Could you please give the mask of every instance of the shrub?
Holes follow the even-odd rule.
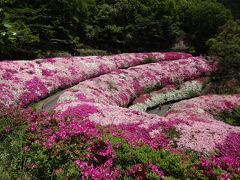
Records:
[[[215,2],[217,1],[205,0],[195,0],[191,1],[186,2],[185,0],[180,7],[182,8],[181,11],[183,17],[182,20],[182,28],[184,32],[185,30],[186,35],[186,39],[189,45],[194,48],[197,54],[206,54],[208,49],[206,45],[207,40],[212,37],[216,34],[219,27],[225,24],[228,20],[232,18],[231,16],[231,12],[227,9],[222,4]]]
[[[6,10],[4,7],[0,9],[0,59],[8,58],[13,59],[17,52],[19,58],[23,58],[23,54],[25,58],[32,58],[38,53],[36,49],[34,49],[34,45],[35,47],[38,42],[39,44],[39,36],[34,34],[26,24],[22,20],[18,20],[14,21],[10,19],[10,15]]]
[[[218,56],[220,60],[220,70],[219,72],[223,74],[236,74],[240,69],[240,45],[239,47],[240,41],[240,22],[239,20],[237,21],[230,21],[220,28],[220,30],[218,34],[215,38],[209,39],[208,44],[210,47],[209,53],[213,56]]]
[[[223,177],[239,179],[239,147],[240,133],[230,133],[223,145],[217,144],[218,153],[208,158],[204,158],[195,152],[189,151],[184,152],[171,147],[150,147],[144,140],[144,133],[140,139],[134,137],[137,133],[135,132],[145,133],[128,126],[109,126],[105,127],[97,126],[86,119],[79,117],[64,117],[60,114],[51,114],[43,112],[39,113],[27,109],[23,110],[13,107],[10,109],[0,105],[0,178],[3,179],[73,179],[77,178],[98,179],[115,179],[119,178],[128,179],[172,179],[177,178],[188,179],[205,179],[209,178],[216,179],[225,178]],[[176,130],[170,129],[168,136],[174,139],[178,136]],[[233,116],[239,118],[239,108]]]
[[[232,111],[226,111],[221,114],[220,117],[221,120],[231,125],[236,126],[240,126],[240,106],[238,107]]]
[[[153,149],[147,145],[140,144],[136,145],[129,144],[127,140],[120,136],[113,135],[107,128],[97,127],[90,122],[72,118],[59,118],[59,116],[43,113],[36,113],[29,110],[23,110],[14,109],[14,112],[2,106],[1,105],[0,116],[1,125],[0,132],[1,137],[0,142],[0,166],[1,178],[6,179],[18,179],[16,178],[29,179],[33,178],[42,179],[47,179],[52,178],[56,179],[88,177],[94,179],[101,178],[106,179],[120,177],[130,179],[140,178],[153,179],[161,179],[165,176],[171,179],[181,177],[199,177],[203,176],[193,167],[194,163],[198,162],[198,158],[175,153],[168,150],[158,149]]]

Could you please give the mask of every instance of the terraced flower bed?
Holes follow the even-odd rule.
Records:
[[[20,82],[21,72],[12,72],[13,78],[8,81],[4,78],[4,85],[1,90],[1,102],[6,103],[0,107],[0,157],[0,178],[41,179],[168,179],[240,179],[240,126],[228,124],[218,117],[238,112],[236,108],[240,105],[240,95],[200,95],[208,78],[217,68],[217,64],[202,57],[192,57],[188,54],[178,53],[142,53],[138,54],[129,54],[100,57],[70,58],[68,65],[67,59],[37,60],[30,62],[12,62],[25,67],[24,72],[34,71],[32,75],[26,73],[21,77],[29,80]],[[19,108],[15,105],[27,105],[62,87],[68,87],[74,84],[77,85],[64,91],[59,97],[50,113],[33,111],[29,108],[25,109]],[[176,102],[169,110],[164,117],[145,113],[147,109],[169,102]],[[56,70],[55,75],[44,76],[41,68],[43,64]],[[75,67],[74,73],[68,71],[64,72],[66,67],[70,68]],[[6,69],[7,62],[3,62],[0,66]],[[33,79],[37,81],[31,84],[25,83]],[[39,65],[29,65],[40,61]],[[63,77],[67,78],[60,83]]]
[[[92,79],[82,82],[65,92],[60,96],[59,102],[80,100],[82,102],[92,102],[99,103],[107,105],[113,105],[125,107],[136,97],[140,95],[145,92],[148,92],[166,85],[171,84],[177,81],[182,81],[194,79],[199,76],[203,76],[212,72],[216,69],[216,64],[208,63],[205,59],[198,57],[182,59],[181,60],[168,62],[165,61],[132,67],[126,70],[120,70]]]
[[[0,93],[1,91],[0,101],[5,104],[12,104],[17,103],[25,106],[37,101],[42,98],[47,97],[48,95],[61,88],[66,88],[87,79],[111,72],[111,71],[119,69],[155,61],[165,61],[176,60],[182,58],[191,57],[191,54],[181,53],[130,53],[128,54],[123,54],[108,56],[71,57],[63,58],[38,59],[31,61],[4,61],[0,63]]]
[[[175,102],[180,100],[198,96],[200,95],[204,87],[208,80],[208,78],[196,78],[198,79],[182,82],[176,82],[175,84],[171,84],[166,86],[160,90],[151,92],[151,93],[141,95],[134,100],[129,108],[145,112],[149,109],[153,108],[158,105],[170,102]]]

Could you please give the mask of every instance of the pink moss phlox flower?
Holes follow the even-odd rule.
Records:
[[[146,94],[143,95],[135,99],[132,103],[133,104],[143,103],[144,102],[150,98],[150,95]]]
[[[28,147],[30,146],[25,145],[27,146],[24,146],[22,150],[25,152],[28,152],[30,148]]]
[[[136,93],[141,94],[143,91],[143,89],[140,84],[139,81],[135,80],[133,83],[134,91],[135,89]]]
[[[36,131],[38,126],[38,123],[36,122],[32,124],[30,128],[30,131]]]
[[[223,156],[231,156],[233,157],[240,162],[240,133],[230,133],[226,139],[224,143],[225,144],[218,144],[217,146],[218,151],[219,149],[219,154]]]
[[[118,168],[112,168],[113,163],[114,162],[110,159],[103,164],[99,166],[95,167],[92,165],[89,166],[87,162],[81,162],[80,160],[76,160],[75,163],[80,169],[81,167],[82,178],[85,179],[92,178],[90,179],[96,180],[100,179],[105,180],[112,179],[114,180],[121,176],[121,174]]]
[[[42,81],[36,77],[35,76],[32,80],[26,81],[25,86],[26,89],[25,92],[21,94],[20,99],[21,105],[24,106],[26,104],[30,104],[28,103],[33,102],[39,100],[39,97],[46,97],[48,93],[48,90]]]
[[[228,174],[222,173],[220,177],[220,180],[231,180],[230,176]]]
[[[70,108],[66,111],[64,112],[66,113],[62,114],[67,116],[68,115],[82,117],[86,117],[90,115],[91,114],[97,113],[98,111],[96,107],[92,105],[86,104],[82,104],[77,106],[76,106],[72,108]]]
[[[149,170],[155,173],[160,179],[164,179],[164,173],[158,169],[159,168],[150,162],[149,163],[143,164],[136,164],[132,166],[131,165],[130,171],[129,169],[126,173],[126,176],[133,176],[137,179],[145,179],[147,174],[149,171]]]
[[[1,61],[0,64],[0,79],[1,83],[0,88],[1,89],[0,94],[0,102],[4,103],[7,105],[21,103],[22,106],[26,106],[38,100],[47,96],[60,88],[66,88],[85,80],[91,78],[119,69],[142,64],[148,58],[152,58],[156,61],[168,61],[191,57],[191,55],[186,53],[180,53],[176,52],[164,53],[157,52],[155,53],[128,53],[109,56],[98,56],[76,57],[66,57],[56,58],[38,59],[31,61]]]
[[[164,173],[158,169],[158,167],[150,162],[148,164],[149,169],[150,167],[152,171],[156,173],[160,178],[161,176],[161,179],[164,179]]]
[[[173,105],[166,115],[167,118],[171,119],[177,118],[182,120],[182,123],[179,123],[175,126],[181,135],[177,142],[180,147],[192,149],[199,152],[208,152],[218,148],[217,144],[222,144],[227,138],[231,134],[240,133],[240,127],[232,126],[221,121],[216,118],[218,114],[226,110],[230,111],[236,107],[240,104],[240,97],[237,95],[206,95],[176,103]],[[237,138],[233,138],[232,137],[233,141],[229,140],[233,145]]]
[[[55,72],[48,69],[42,69],[42,75],[45,76],[52,76],[54,73]]]
[[[183,80],[191,80],[196,77],[203,76],[207,73],[215,72],[215,70],[210,63],[203,58],[199,57],[192,57],[192,58],[166,62],[164,61],[148,64],[141,65],[122,70],[112,71],[112,72],[93,79],[86,80],[80,83],[62,94],[59,98],[58,102],[76,101],[78,100],[83,102],[87,100],[88,102],[97,103],[116,106],[126,107],[137,97],[145,92],[151,91],[163,85],[164,86],[171,84],[180,79]],[[204,72],[199,72],[198,68],[196,68],[200,66],[204,69]],[[186,64],[181,64],[181,62],[186,62]]]
[[[234,104],[226,100],[225,99],[224,103],[226,107],[230,110],[234,109],[235,105],[234,107]]]

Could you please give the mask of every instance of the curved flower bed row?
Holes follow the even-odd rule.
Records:
[[[168,85],[161,89],[162,90],[154,91],[148,94],[144,94],[135,99],[132,104],[129,108],[132,109],[140,111],[146,112],[148,108],[152,108],[158,105],[173,101],[177,101],[189,98],[200,95],[203,88],[208,79],[209,78],[200,78],[193,80],[184,82],[181,84],[175,84]]]
[[[182,59],[175,61],[168,61],[154,63],[132,67],[126,70],[122,70],[114,71],[108,74],[92,79],[87,80],[82,82],[66,91],[59,97],[59,102],[70,101],[76,101],[96,103],[100,103],[106,105],[112,105],[116,106],[127,107],[132,100],[145,92],[148,92],[166,85],[171,84],[177,81],[182,80],[182,81],[186,80],[195,79],[196,77],[203,76],[212,72],[216,69],[216,63],[211,63],[200,57],[192,57],[194,58]]]
[[[172,60],[191,57],[191,54],[181,53],[176,53],[173,52],[169,53],[139,53],[121,54],[109,56],[100,56],[78,57],[53,58],[45,59],[38,59],[31,61],[4,61],[0,62],[0,102],[8,105],[16,103],[24,106],[36,101],[47,96],[60,88],[66,88],[87,79],[108,73],[114,70],[151,62],[153,61]]]
[[[184,59],[176,61],[155,63],[133,67],[126,70],[120,70],[92,79],[82,82],[65,92],[60,96],[59,101],[55,108],[56,111],[60,111],[66,116],[75,115],[81,117],[87,117],[92,121],[101,125],[105,125],[114,124],[114,125],[133,124],[137,127],[144,127],[148,129],[149,134],[154,134],[160,126],[163,121],[169,121],[170,117],[164,120],[164,119],[146,114],[142,114],[137,111],[133,111],[129,109],[119,108],[121,107],[125,107],[136,97],[146,91],[150,91],[162,85],[171,84],[180,79],[184,80],[193,78],[210,73],[215,70],[217,64],[210,63],[204,59],[195,57],[195,58]],[[188,127],[189,123],[180,118],[179,119],[177,113],[172,119],[176,118]],[[202,85],[204,79],[198,79],[191,83],[198,83]],[[149,132],[149,126],[157,128]],[[185,147],[198,151],[196,148],[184,146]],[[186,82],[182,89],[190,84]],[[206,147],[202,146],[200,152]]]
[[[212,95],[208,96],[203,96],[177,103],[169,111],[165,117],[161,117],[154,115],[147,114],[142,112],[124,108],[94,103],[87,103],[79,101],[69,102],[64,102],[59,104],[55,107],[55,111],[60,112],[64,116],[69,116],[73,115],[79,117],[86,118],[95,123],[106,126],[107,125],[133,125],[137,128],[138,127],[145,128],[149,134],[155,137],[160,132],[162,132],[161,128],[166,126],[166,122],[171,128],[175,127],[180,133],[180,137],[177,141],[178,147],[194,150],[198,152],[209,152],[214,150],[217,145],[224,142],[229,134],[234,133],[240,133],[240,127],[235,127],[217,120],[215,118],[212,114],[216,114],[226,110],[230,110],[240,104],[240,96],[223,96]]]
[[[137,142],[141,142],[157,149],[159,148],[163,148],[174,152],[172,145],[177,145],[177,148],[184,150],[193,150],[201,154],[206,153],[210,154],[210,159],[203,158],[197,167],[202,170],[206,176],[222,179],[228,179],[235,176],[240,173],[240,156],[239,151],[240,131],[240,127],[234,127],[217,120],[215,116],[221,112],[227,110],[231,111],[234,108],[240,104],[240,95],[226,96],[210,95],[208,96],[203,96],[177,103],[170,110],[165,117],[161,117],[144,113],[139,111],[113,106],[91,103],[86,103],[79,101],[60,103],[55,109],[59,117],[71,116],[89,120],[97,124],[105,126],[109,126],[113,129],[112,133],[114,134],[122,130],[126,133],[120,135],[133,144]],[[169,132],[175,132],[175,129],[177,134],[170,135]]]
[[[141,179],[148,176],[160,179],[164,179],[164,172],[157,166],[152,163],[154,161],[160,163],[161,167],[168,172],[169,176],[177,176],[179,172],[173,172],[176,174],[169,174],[171,164],[167,158],[161,161],[152,157],[149,159],[143,160],[138,157],[131,157],[132,161],[125,163],[123,156],[119,155],[123,147],[127,151],[132,154],[138,155],[141,149],[140,142],[136,139],[131,139],[136,145],[139,143],[138,147],[131,146],[124,138],[124,136],[130,137],[129,131],[118,131],[119,135],[113,128],[100,129],[93,123],[88,120],[78,116],[64,117],[59,114],[50,114],[43,112],[38,113],[34,112],[29,109],[21,109],[21,111],[15,107],[8,109],[0,104],[0,123],[1,147],[0,151],[6,153],[7,157],[0,157],[1,169],[1,178],[6,180],[10,177],[13,179],[24,177],[23,179],[47,179],[51,178],[58,179],[91,179],[96,180],[100,179],[104,180],[111,179],[115,180],[121,178],[127,177],[131,179]],[[161,154],[166,157],[167,153],[151,149],[150,147],[144,148],[149,151],[155,156]],[[21,138],[21,145],[15,141],[18,134]],[[7,152],[4,151],[7,143],[11,144],[11,148],[7,148]],[[148,137],[143,134],[141,139],[147,141]],[[177,164],[181,159],[176,155]],[[10,174],[4,175],[11,168]],[[11,122],[6,123],[6,119]],[[2,170],[4,167],[6,172]],[[16,149],[13,148],[20,147]]]
[[[190,178],[197,179],[201,178],[222,179],[239,178],[240,170],[240,127],[236,127],[223,123],[217,119],[218,114],[226,110],[231,111],[240,104],[240,95],[223,96],[215,95],[203,96],[177,103],[169,110],[165,117],[161,117],[126,108],[132,100],[142,94],[167,85],[160,91],[165,93],[167,101],[176,97],[168,95],[170,91],[182,93],[180,97],[186,96],[187,92],[201,88],[204,79],[194,79],[210,73],[216,69],[216,64],[209,62],[202,58],[189,58],[176,61],[165,61],[132,67],[126,70],[120,70],[89,80],[80,83],[62,95],[59,102],[55,107],[53,115],[44,112],[38,113],[25,109],[18,113],[17,109],[7,110],[0,104],[0,134],[2,139],[12,145],[19,144],[15,140],[11,141],[11,137],[17,137],[20,132],[21,148],[20,159],[17,164],[23,169],[28,170],[28,177],[55,178],[64,179],[68,178],[97,179],[114,179],[128,177],[134,179],[164,179],[164,176],[185,179]],[[201,155],[200,164],[198,156],[194,161],[189,153],[183,153],[185,150],[193,150],[199,154],[208,153],[208,159]],[[30,84],[26,86],[34,92],[35,88],[38,92],[44,86],[39,82],[34,84]],[[8,170],[9,162],[16,170],[15,161],[4,162]],[[159,97],[158,102],[162,103],[159,92],[151,93]],[[7,152],[10,158],[18,155]],[[186,80],[192,80],[182,84],[178,84]],[[136,98],[135,103],[140,101]],[[5,151],[4,147],[0,150]]]
[[[143,178],[148,175],[154,173],[154,179],[164,179],[164,176],[177,178],[182,177],[196,179],[200,178],[222,179],[239,178],[240,159],[239,158],[240,133],[230,133],[223,143],[216,144],[217,155],[212,156],[208,159],[201,159],[200,164],[198,158],[192,159],[181,151],[178,151],[168,146],[171,142],[168,132],[177,125],[184,122],[178,119],[169,119],[152,115],[115,106],[106,106],[99,104],[72,102],[70,104],[64,103],[59,105],[58,109],[65,113],[56,113],[52,115],[43,112],[39,114],[28,110],[24,110],[19,114],[16,108],[14,111],[6,110],[1,105],[0,114],[0,119],[3,124],[5,120],[4,115],[11,123],[6,123],[5,127],[0,129],[1,137],[11,140],[11,133],[15,136],[21,126],[17,126],[18,123],[27,125],[25,131],[24,142],[21,138],[21,145],[23,149],[20,156],[23,160],[19,167],[23,167],[27,170],[35,177],[63,179],[67,177],[71,178],[78,177],[82,179],[115,179],[123,177],[128,177],[131,179]],[[101,119],[106,120],[114,116],[114,120],[110,124],[118,123],[118,125],[112,125],[105,128],[89,121],[95,114],[99,123]],[[149,149],[146,145],[150,145],[153,149]],[[226,104],[231,104],[230,101],[225,101]],[[123,120],[121,123],[118,119]],[[170,157],[168,152],[171,152]]]
[[[188,100],[182,101],[174,104],[171,109],[167,112],[166,117],[170,119],[175,118],[179,119],[183,123],[179,123],[176,127],[182,134],[178,140],[178,146],[181,147],[192,149],[199,152],[208,152],[212,150],[219,144],[223,144],[224,142],[231,133],[240,133],[240,127],[235,127],[227,124],[221,121],[217,120],[215,116],[221,112],[228,110],[230,111],[235,108],[240,104],[240,95],[228,95],[224,96],[218,95],[210,95],[206,96],[202,96]]]

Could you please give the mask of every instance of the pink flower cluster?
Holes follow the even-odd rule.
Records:
[[[131,67],[125,70],[119,70],[91,79],[82,82],[72,88],[69,89],[62,94],[59,99],[59,102],[72,101],[76,101],[96,103],[107,105],[126,107],[137,97],[145,92],[149,92],[162,86],[174,83],[176,81],[183,80],[181,81],[194,79],[197,77],[212,73],[216,69],[216,64],[210,63],[203,58],[199,57],[191,57],[191,58],[176,60],[178,61],[163,61],[155,63],[148,64]]]
[[[230,180],[232,176],[233,177],[238,174],[239,176],[240,172],[240,133],[232,133],[227,136],[227,137],[224,143],[222,144],[218,144],[217,146],[218,154],[207,159],[204,158],[198,166],[200,166],[198,168],[202,169],[205,175],[209,177],[216,177],[223,180]],[[215,171],[219,169],[224,170],[222,171]]]
[[[103,164],[97,167],[95,167],[92,165],[88,165],[88,163],[86,162],[81,162],[80,160],[76,160],[75,162],[77,166],[81,169],[82,175],[81,179],[85,180],[89,179],[90,176],[92,178],[90,179],[97,180],[101,179],[105,180],[110,179],[116,180],[118,178],[116,177],[121,177],[121,175],[120,171],[117,167],[113,168],[112,169],[113,163],[112,159],[110,159]]]
[[[74,115],[82,118],[86,118],[95,123],[106,126],[109,125],[115,125],[119,129],[123,129],[129,132],[125,138],[130,139],[139,140],[154,147],[167,147],[171,141],[166,136],[166,129],[176,128],[180,133],[180,137],[177,141],[178,147],[185,149],[191,149],[196,151],[205,153],[213,151],[216,149],[218,144],[222,144],[231,133],[240,133],[240,128],[229,125],[216,119],[215,116],[219,113],[225,110],[230,110],[240,104],[240,96],[238,95],[226,96],[210,95],[208,96],[204,96],[176,103],[169,111],[166,115],[166,117],[161,117],[116,106],[106,105],[95,103],[77,101],[60,103],[55,107],[55,111],[60,112],[64,116],[69,116]],[[83,107],[84,105],[88,109],[90,105],[92,107],[87,112],[87,114],[82,115]],[[157,139],[158,144],[151,139]]]
[[[202,77],[203,78],[199,78],[192,80],[184,82],[176,82],[178,83],[168,85],[164,87],[160,90],[155,91],[145,94],[141,95],[134,100],[129,108],[141,111],[147,111],[148,108],[152,108],[162,104],[174,101],[178,101],[189,98],[197,96],[199,96],[202,90],[205,83],[207,82],[208,78]]]
[[[143,164],[138,164],[134,165],[128,170],[120,171],[116,165],[117,158],[116,153],[114,148],[119,148],[121,144],[112,144],[101,136],[105,130],[99,130],[93,122],[88,121],[86,117],[79,117],[79,114],[72,113],[70,117],[67,118],[61,114],[56,113],[54,114],[49,114],[44,112],[38,113],[34,112],[29,109],[24,109],[17,112],[17,108],[13,107],[15,113],[12,113],[0,104],[0,115],[3,116],[11,117],[15,120],[19,120],[18,125],[23,123],[28,126],[27,136],[28,144],[23,147],[24,152],[29,153],[34,150],[35,152],[37,147],[44,147],[44,151],[47,150],[48,155],[54,157],[57,153],[59,159],[59,154],[66,157],[71,157],[65,160],[69,163],[73,160],[76,167],[79,168],[81,179],[116,179],[123,176],[128,176],[141,178],[148,173],[153,173],[160,178],[164,180],[164,173],[156,166],[150,162]],[[53,170],[54,174],[60,174],[67,170],[60,164],[55,164],[56,169]],[[26,162],[26,167],[32,169],[39,168],[39,165],[37,161]],[[89,114],[95,113],[96,108],[94,108],[89,105],[83,105],[78,108],[88,110]],[[119,129],[115,130],[113,126],[105,129],[112,134],[120,132]],[[120,138],[129,137],[125,131],[122,130]],[[135,139],[136,143],[140,139]],[[143,135],[142,139],[147,138]]]
[[[7,105],[18,103],[24,106],[36,101],[47,96],[60,88],[67,88],[84,80],[104,74],[119,69],[146,63],[148,58],[152,58],[153,61],[172,60],[183,58],[191,57],[191,54],[181,53],[130,53],[128,54],[121,54],[109,56],[100,56],[78,57],[53,58],[45,59],[38,59],[31,61],[4,61],[0,62],[0,102],[1,102]]]
[[[175,128],[180,132],[180,137],[177,139],[173,139],[177,142],[178,148],[185,149],[190,149],[202,153],[217,154],[207,159],[203,159],[198,168],[203,170],[204,174],[209,177],[213,177],[221,179],[229,179],[239,173],[240,165],[239,143],[240,137],[240,127],[235,127],[227,124],[216,119],[216,116],[221,112],[226,110],[230,111],[240,104],[240,95],[234,95],[222,96],[220,95],[210,95],[206,96],[203,96],[177,103],[172,107],[166,115],[166,117],[161,117],[116,106],[106,105],[96,103],[77,101],[59,103],[56,107],[55,111],[60,111],[62,116],[75,116],[82,118],[86,118],[95,123],[109,127],[111,134],[125,138],[129,142],[133,145],[137,143],[149,144],[153,148],[158,148],[162,147],[173,151],[170,146],[172,141],[167,137],[167,130]],[[83,106],[92,106],[93,111],[89,111],[88,116],[79,116]],[[143,169],[143,165],[134,165],[129,172],[131,175],[141,173],[137,170]],[[118,130],[124,130],[123,134],[119,133]],[[221,171],[216,170],[220,168],[222,173],[218,174]]]
[[[222,122],[216,118],[218,114],[226,110],[231,110],[240,104],[240,95],[207,95],[175,103],[163,118],[127,108],[131,103],[144,103],[150,96],[142,95],[165,86],[160,92],[169,92],[174,90],[173,85],[177,82],[189,81],[209,74],[216,70],[216,63],[208,61],[201,57],[192,57],[188,54],[182,53],[137,53],[133,54],[124,54],[108,56],[77,57],[44,59],[40,59],[32,61],[5,61],[0,63],[0,102],[10,105],[15,103],[19,103],[24,106],[43,98],[60,88],[64,88],[78,84],[63,93],[55,107],[53,118],[41,120],[32,111],[30,120],[34,119],[28,131],[33,133],[36,140],[34,144],[41,145],[48,149],[69,142],[73,139],[90,143],[89,152],[83,159],[75,161],[75,165],[80,168],[84,178],[101,179],[114,179],[120,175],[119,169],[113,166],[113,160],[115,156],[112,145],[107,141],[97,141],[98,144],[91,145],[96,142],[92,140],[96,137],[102,140],[101,135],[96,128],[95,124],[107,127],[111,134],[122,137],[133,145],[146,144],[156,149],[162,147],[173,151],[171,144],[176,142],[179,149],[190,149],[202,153],[213,153],[218,154],[208,159],[203,159],[199,166],[207,176],[214,176],[214,169],[220,168],[226,171],[219,175],[219,178],[227,179],[232,174],[239,173],[240,165],[239,143],[240,137],[240,127],[235,127]],[[142,172],[153,172],[163,179],[163,174],[154,164],[139,164],[132,166],[127,174],[138,178]],[[167,132],[173,129],[180,133],[177,139],[169,139]],[[100,162],[99,166],[95,166],[93,161]],[[149,58],[154,59],[154,63],[149,63]],[[202,83],[201,79],[197,79],[197,84]],[[26,115],[26,120],[31,115]],[[6,132],[12,131],[7,128]]]
[[[148,164],[137,164],[132,166],[129,171],[126,175],[129,176],[133,176],[133,174],[135,178],[139,180],[146,179],[147,179],[146,175],[145,172],[146,174],[146,169],[148,169],[153,172],[157,174],[160,179],[164,179],[164,175],[162,171],[159,170],[157,166],[156,166],[151,163],[146,163]]]
[[[86,103],[78,101],[73,102],[65,103],[60,103],[55,107],[55,111],[60,113],[61,117],[75,117],[73,118],[79,117],[79,119],[86,119],[99,125],[106,126],[111,126],[108,128],[112,129],[112,133],[114,136],[116,131],[116,135],[121,136],[128,140],[131,144],[136,145],[136,143],[140,143],[147,144],[154,148],[164,147],[168,147],[169,141],[165,133],[160,133],[164,131],[171,128],[179,122],[175,120],[169,122],[166,118],[153,115],[116,106],[107,106],[102,104],[92,103]],[[86,115],[82,116],[82,112],[85,107],[90,107],[95,110],[90,112]],[[118,134],[118,130],[123,130],[125,134]],[[157,137],[154,140],[153,137]],[[155,135],[158,134],[158,137]]]
[[[120,107],[127,107],[132,100],[144,92],[153,90],[155,88],[159,88],[159,86],[173,83],[179,79],[184,80],[192,79],[210,73],[215,70],[216,64],[207,62],[204,58],[193,58],[183,59],[176,61],[160,62],[132,67],[126,70],[120,70],[92,79],[80,83],[67,91],[60,96],[59,103],[55,106],[55,111],[60,112],[65,116],[75,115],[81,117],[86,117],[91,121],[101,125],[117,125],[119,129],[121,125],[133,125],[137,128],[143,128],[140,130],[146,132],[150,138],[162,137],[160,143],[162,147],[167,145],[170,141],[166,138],[166,134],[163,133],[167,122],[169,123],[171,128],[177,128],[181,135],[178,141],[178,147],[190,149],[200,152],[208,152],[215,149],[216,145],[224,141],[229,133],[234,132],[238,132],[239,128],[228,125],[215,119],[209,112],[210,110],[216,113],[218,113],[226,109],[231,109],[240,103],[237,96],[231,96],[227,97],[221,96],[205,96],[182,102],[177,104],[171,108],[165,118],[138,112],[133,110],[122,108]],[[148,143],[148,138],[144,138],[145,143],[154,147],[155,145],[152,141]],[[136,139],[141,137],[133,137]]]
[[[181,132],[181,136],[178,140],[178,146],[180,147],[192,149],[199,152],[208,152],[214,150],[218,144],[223,144],[224,142],[231,133],[240,133],[240,127],[235,127],[227,124],[221,121],[216,119],[216,115],[226,110],[231,110],[236,107],[240,104],[240,95],[210,95],[206,96],[202,96],[188,100],[182,101],[174,104],[172,108],[168,112],[165,118],[172,119],[176,118],[181,120],[182,122],[175,127]],[[231,141],[233,146],[236,142]]]

